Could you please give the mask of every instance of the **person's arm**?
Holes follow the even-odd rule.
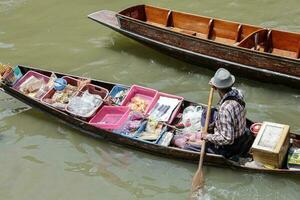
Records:
[[[216,126],[214,130],[214,134],[209,134],[206,136],[206,140],[217,145],[228,145],[233,144],[234,140],[234,125],[233,120],[229,107],[225,106],[221,109],[220,108],[218,122],[216,122]]]

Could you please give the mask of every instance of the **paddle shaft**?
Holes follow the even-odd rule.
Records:
[[[198,168],[193,178],[192,187],[192,192],[194,192],[200,189],[204,186],[204,179],[203,172],[202,167],[203,169],[203,164],[205,153],[205,151],[206,143],[204,139],[201,146],[201,151],[200,156]],[[207,133],[210,119],[211,111],[211,107],[213,96],[214,89],[215,88],[211,87],[209,95],[206,117],[205,124],[203,131],[205,133]]]
[[[211,107],[213,96],[214,89],[212,86],[210,91],[208,103],[206,117],[205,124],[203,132],[206,133],[208,132],[209,123],[211,114]],[[206,142],[207,141],[203,140],[203,144],[202,144],[200,157],[199,164],[198,168],[202,168],[203,164],[204,157],[205,151]]]

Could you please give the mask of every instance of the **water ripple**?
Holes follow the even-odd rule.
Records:
[[[88,42],[95,45],[95,47],[99,48],[114,46],[115,42],[113,38],[111,37],[99,37],[97,38],[92,38],[88,40]]]
[[[4,120],[2,119],[13,116],[19,113],[21,113],[30,109],[31,109],[31,107],[25,106],[21,107],[15,108],[14,109],[10,108],[5,109],[4,111],[0,112],[0,120]]]
[[[4,43],[0,42],[0,48],[6,49],[13,48],[15,45],[11,43]]]
[[[0,3],[0,12],[6,12],[14,8],[19,5],[24,3],[26,1],[24,0],[1,0]]]
[[[44,162],[32,156],[31,156],[27,155],[29,156],[23,156],[22,158],[31,162],[33,162],[39,164],[43,164]]]

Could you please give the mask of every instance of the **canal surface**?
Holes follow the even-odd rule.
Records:
[[[54,119],[0,92],[0,200],[52,200],[113,199],[117,200],[134,199],[170,199],[177,200],[186,199],[189,193],[192,177],[198,167],[194,164],[162,158],[130,149],[105,141],[99,141],[82,135],[77,131]],[[46,69],[126,84],[138,84],[182,96],[193,101],[206,103],[208,96],[209,88],[207,84],[214,72],[178,61],[142,45],[87,19],[88,14],[101,9],[120,10],[133,4],[144,3],[144,1],[125,0],[121,1],[95,0],[0,0],[0,62],[5,63],[30,65]],[[277,1],[273,0],[225,0],[173,1],[153,0],[145,2],[155,5],[193,13],[291,31],[300,32],[300,0]],[[232,200],[245,199],[277,200],[281,199],[298,200],[300,195],[300,180],[294,177],[277,176],[248,173],[210,167],[205,167],[206,190],[208,199],[228,199]],[[283,86],[262,83],[237,77],[237,86],[245,92],[249,118],[259,121],[270,121],[289,124],[294,132],[300,133],[300,92]]]

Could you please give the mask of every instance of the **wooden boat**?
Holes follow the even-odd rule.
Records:
[[[100,139],[104,139],[127,146],[157,155],[176,159],[187,160],[190,162],[195,162],[199,160],[199,152],[191,151],[171,146],[164,146],[142,140],[136,139],[123,135],[100,129],[79,118],[64,111],[62,111],[40,101],[25,95],[12,87],[4,83],[1,83],[1,89],[6,93],[32,107],[39,109],[47,114],[51,114],[55,118],[61,120],[70,126],[80,131],[84,134]],[[252,168],[240,165],[219,155],[213,154],[207,154],[205,158],[205,164],[220,167],[230,168],[243,170],[262,173],[289,174],[300,175],[300,170],[278,169]],[[47,76],[50,76],[52,72],[50,71],[33,68],[31,67],[19,66],[23,75],[30,70],[40,73]],[[113,83],[95,80],[91,80],[92,84],[111,90],[116,84]],[[182,109],[190,105],[196,105],[198,104],[185,100],[182,103]],[[75,78],[80,78],[80,77],[54,72],[58,77],[67,76]],[[300,140],[300,136],[291,132],[290,136],[296,140]]]
[[[90,14],[88,17],[124,35],[177,58],[195,64],[208,67],[215,70],[219,67],[225,67],[236,75],[267,82],[284,84],[296,88],[300,88],[300,34],[264,28],[256,26],[239,23],[201,16],[145,5],[137,5],[118,12],[104,10]]]

